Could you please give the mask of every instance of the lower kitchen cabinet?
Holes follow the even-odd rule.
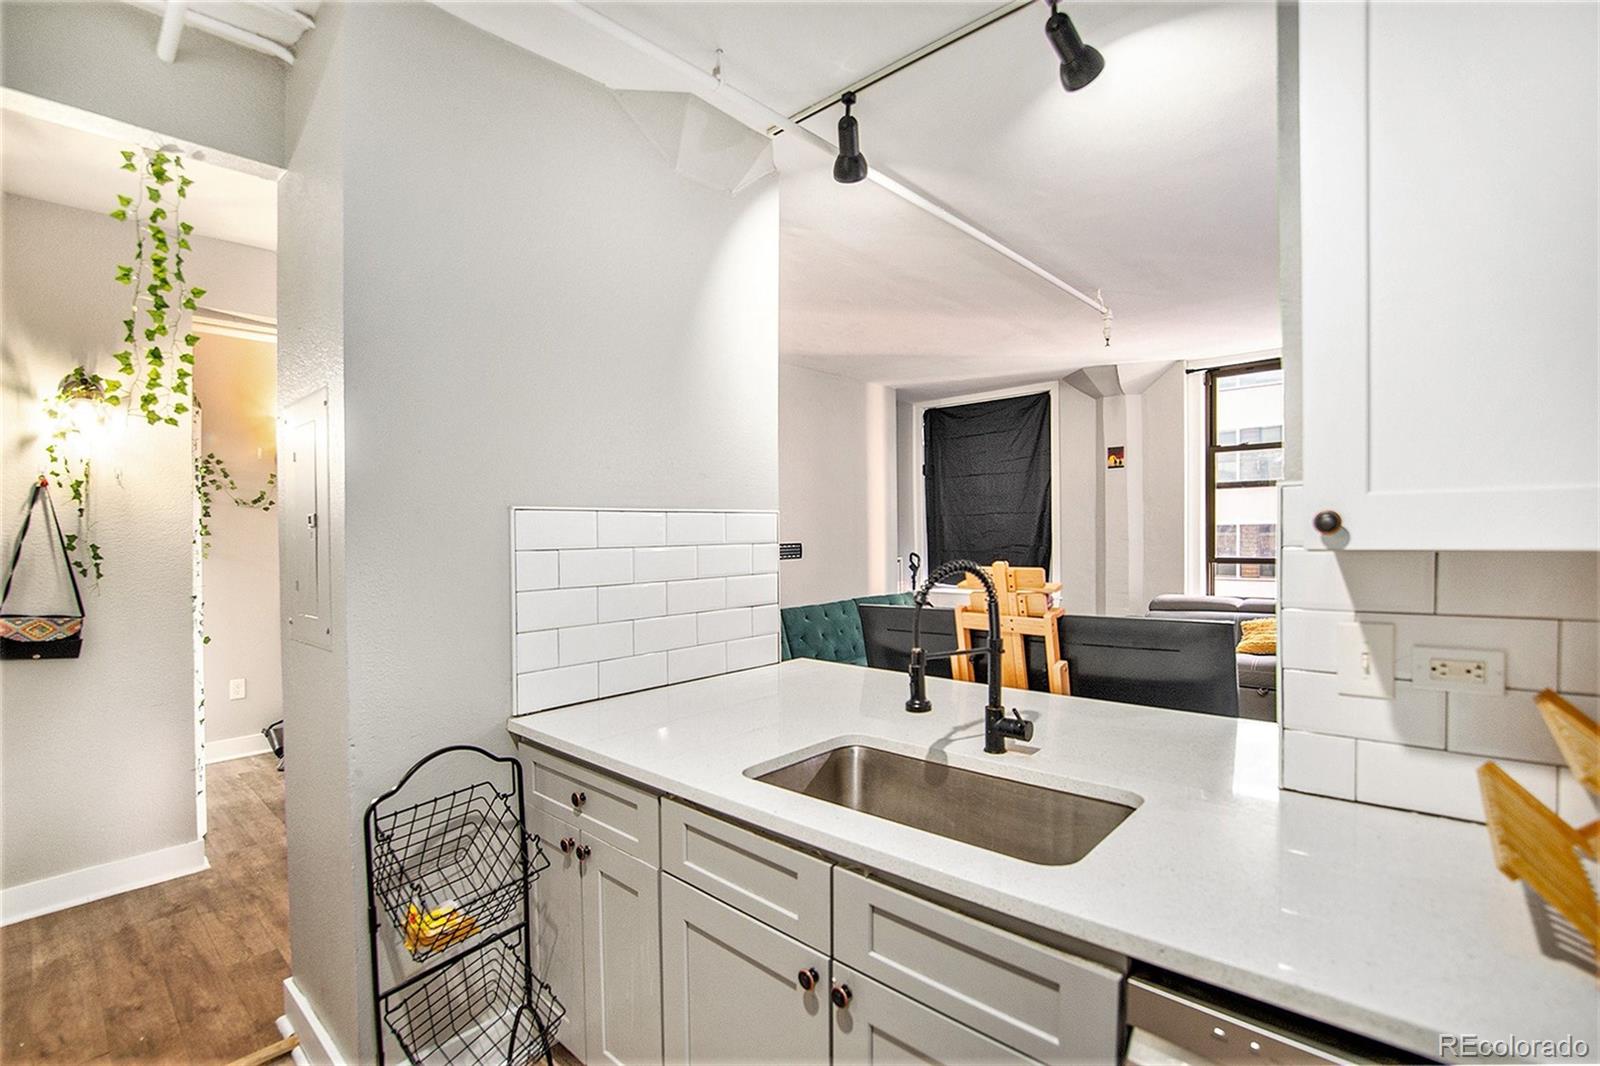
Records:
[[[549,984],[566,1011],[557,1038],[581,1061],[587,1060],[586,1039],[582,865],[575,851],[580,832],[573,826],[548,815],[534,814],[530,821],[542,838],[542,850],[551,863],[533,884],[530,918],[536,972]]]
[[[645,1064],[662,1062],[661,964],[658,871],[650,865],[584,833],[579,839],[578,852],[581,868],[586,1040],[585,1063]]]
[[[664,1043],[667,1060],[674,1063],[828,1063],[830,1055],[829,1008],[829,957],[666,874],[661,875],[661,959]]]
[[[860,1066],[867,1064],[1005,1064],[1015,1066],[1035,1061],[839,963],[834,963],[833,982],[846,1006],[834,1006],[832,1063]]]

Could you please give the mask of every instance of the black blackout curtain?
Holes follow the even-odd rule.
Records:
[[[1051,497],[1048,392],[958,406],[927,409],[924,414],[924,467],[929,569],[952,559],[967,558],[986,565],[998,559],[1019,566],[1048,567],[1051,550]]]

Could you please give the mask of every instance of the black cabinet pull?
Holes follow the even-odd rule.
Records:
[[[819,976],[817,970],[813,967],[809,967],[800,971],[798,975],[798,981],[802,989],[809,992],[815,988],[819,981]]]
[[[576,846],[575,840],[570,837],[565,837],[560,840],[558,847],[563,854],[568,853]]]
[[[830,997],[834,1006],[840,1009],[847,1008],[853,997],[848,985],[843,983],[838,983],[833,986]]]
[[[571,795],[571,803],[574,808],[581,808],[586,802],[587,798],[585,793],[581,791],[574,791]]]
[[[1328,510],[1317,512],[1313,520],[1313,525],[1320,533],[1327,535],[1339,531],[1342,527],[1342,519],[1338,511]]]
[[[576,849],[576,857],[581,861],[585,861],[589,859],[592,853],[591,848],[587,845],[579,845]]]

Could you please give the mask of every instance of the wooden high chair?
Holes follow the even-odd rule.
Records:
[[[1051,594],[1060,591],[1060,583],[1048,582],[1043,567],[1013,567],[1001,560],[984,569],[995,587],[1001,619],[1002,660],[1000,664],[1002,686],[1025,689],[1029,688],[1025,642],[1028,635],[1043,638],[1049,691],[1059,695],[1071,695],[1068,664],[1062,655],[1058,624],[1065,611],[1050,605]],[[974,647],[973,633],[988,631],[987,595],[978,579],[968,574],[958,587],[974,590],[967,605],[955,608],[955,629],[960,650]],[[956,680],[975,681],[973,664],[969,656],[951,658],[952,675]]]

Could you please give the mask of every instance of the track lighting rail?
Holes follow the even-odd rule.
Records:
[[[726,79],[708,72],[654,42],[638,34],[578,0],[558,0],[562,8],[585,23],[654,60],[683,77],[704,101],[744,123],[753,115],[829,156],[836,156],[840,147],[728,83]],[[1112,311],[1099,299],[1092,297],[938,202],[874,165],[866,175],[866,179],[987,247],[1100,314],[1107,323]]]
[[[1008,4],[988,13],[968,24],[958,28],[852,83],[841,90],[815,102],[790,116],[795,122],[802,122],[838,104],[841,96],[844,92],[858,93],[919,62],[973,34],[1025,9],[1037,0],[1013,0]]]

